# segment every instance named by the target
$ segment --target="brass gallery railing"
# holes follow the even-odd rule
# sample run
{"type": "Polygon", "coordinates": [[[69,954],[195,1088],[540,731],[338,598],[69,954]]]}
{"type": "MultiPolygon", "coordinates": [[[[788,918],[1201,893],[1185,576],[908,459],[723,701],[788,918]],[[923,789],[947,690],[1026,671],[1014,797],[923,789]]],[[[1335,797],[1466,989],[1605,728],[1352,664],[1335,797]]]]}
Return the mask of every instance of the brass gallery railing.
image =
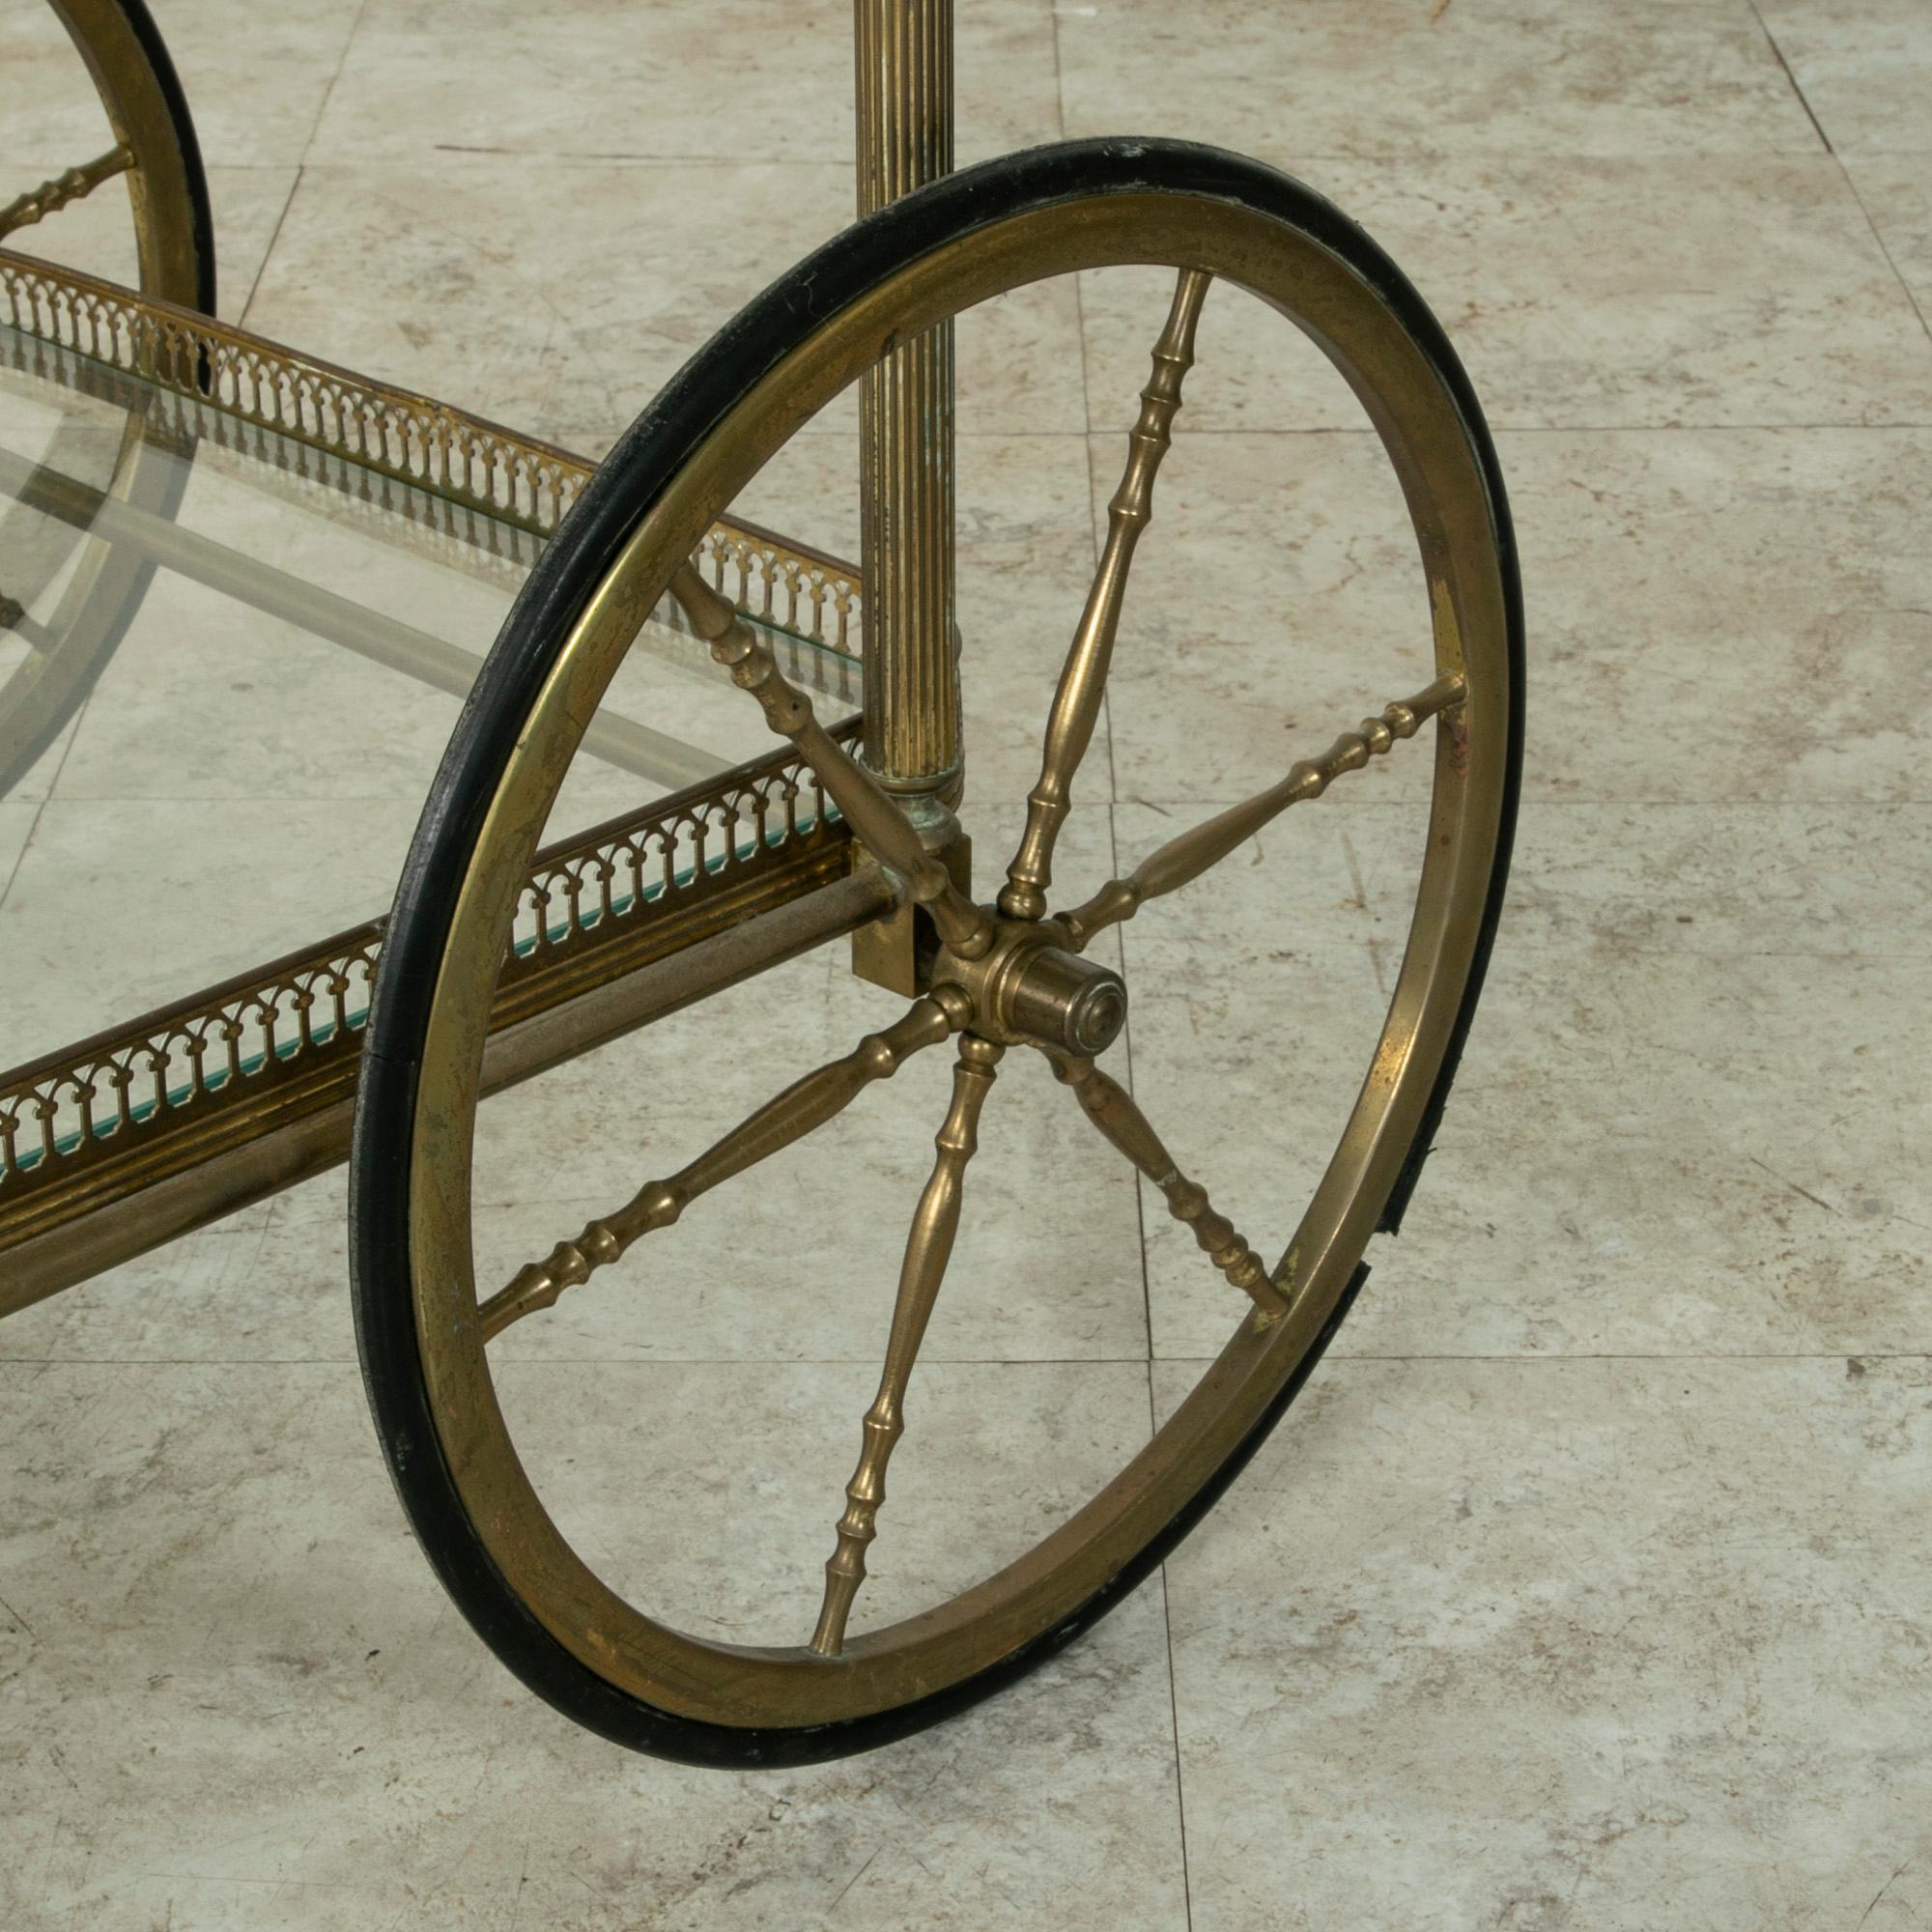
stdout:
{"type": "MultiPolygon", "coordinates": [[[[6,322],[24,334],[66,349],[320,451],[544,537],[552,534],[595,467],[582,458],[434,401],[282,349],[189,311],[147,299],[77,271],[0,249],[0,296],[6,322]]],[[[748,613],[848,657],[860,653],[861,596],[858,571],[838,560],[740,520],[723,520],[711,527],[696,555],[708,580],[748,613]]]]}
{"type": "MultiPolygon", "coordinates": [[[[22,1067],[0,1084],[0,1250],[27,1244],[71,1222],[83,1196],[89,1211],[169,1179],[260,1135],[327,1114],[346,1120],[384,923],[378,919],[22,1067]]],[[[541,852],[520,898],[513,949],[499,982],[494,1027],[508,1030],[742,921],[842,877],[849,866],[849,835],[798,757],[786,749],[541,852]]],[[[834,733],[849,739],[859,726],[853,718],[834,733]]]]}

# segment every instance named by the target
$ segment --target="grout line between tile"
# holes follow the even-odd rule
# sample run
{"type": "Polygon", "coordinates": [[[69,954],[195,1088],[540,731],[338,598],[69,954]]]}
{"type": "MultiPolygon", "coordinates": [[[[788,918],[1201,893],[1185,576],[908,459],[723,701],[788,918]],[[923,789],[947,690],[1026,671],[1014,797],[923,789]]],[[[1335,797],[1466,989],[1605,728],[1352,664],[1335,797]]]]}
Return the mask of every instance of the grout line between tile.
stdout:
{"type": "MultiPolygon", "coordinates": [[[[1918,810],[1932,804],[1932,797],[1918,796],[1817,801],[1803,799],[1742,800],[1716,796],[1680,797],[1577,796],[1569,793],[1559,796],[1529,793],[1520,802],[1541,811],[1576,807],[1596,811],[1605,809],[1726,810],[1798,810],[1869,813],[1876,810],[1918,810]]],[[[1213,810],[1241,802],[1246,794],[1230,793],[1178,800],[1170,796],[1146,797],[1130,794],[1117,802],[1120,806],[1140,806],[1166,810],[1186,808],[1213,810]]],[[[1415,800],[1364,798],[1330,806],[1330,810],[1375,812],[1411,809],[1415,800]]]]}
{"type": "Polygon", "coordinates": [[[299,157],[289,192],[250,286],[247,298],[239,313],[238,326],[245,327],[294,201],[300,189],[315,138],[347,61],[351,48],[368,12],[372,0],[363,0],[343,42],[340,55],[320,99],[299,157]]]}
{"type": "MultiPolygon", "coordinates": [[[[1187,1932],[1193,1932],[1191,1873],[1185,1817],[1184,1772],[1179,1729],[1179,1706],[1172,1626],[1172,1608],[1167,1567],[1163,1562],[1159,1579],[1162,1598],[1163,1625],[1167,1646],[1171,1718],[1175,1769],[1177,1814],[1181,1860],[1181,1874],[1187,1932]]],[[[1151,1380],[1150,1377],[1151,1413],[1151,1380]]]]}
{"type": "MultiPolygon", "coordinates": [[[[749,156],[727,153],[717,154],[571,151],[435,142],[428,151],[433,154],[506,159],[549,165],[696,167],[773,168],[790,171],[803,167],[852,172],[854,164],[849,157],[802,156],[749,156]]],[[[319,164],[350,168],[370,165],[352,161],[319,164]]]]}
{"type": "MultiPolygon", "coordinates": [[[[583,151],[554,147],[434,142],[417,151],[425,155],[570,167],[640,168],[708,167],[741,169],[852,168],[851,156],[844,152],[756,153],[729,152],[583,151]]],[[[1486,148],[1440,150],[1396,148],[1347,152],[1272,151],[1280,157],[1267,163],[1305,180],[1302,171],[1317,166],[1426,171],[1530,164],[1548,158],[1548,149],[1486,148]]],[[[1813,159],[1821,153],[1817,144],[1776,144],[1685,152],[1663,157],[1685,167],[1728,164],[1742,169],[1766,160],[1813,159]]],[[[1605,151],[1566,151],[1563,158],[1593,167],[1650,167],[1660,159],[1656,147],[1605,151]]],[[[379,171],[394,158],[380,155],[368,159],[328,157],[316,165],[335,170],[379,171]]],[[[1009,151],[990,146],[956,162],[955,171],[980,164],[1009,151]]],[[[1064,128],[1054,138],[1094,138],[1065,133],[1064,128]]]]}
{"type": "Polygon", "coordinates": [[[299,164],[305,166],[337,84],[345,69],[349,55],[366,18],[372,0],[361,0],[355,17],[343,41],[340,54],[320,100],[305,141],[299,164]]]}
{"type": "MultiPolygon", "coordinates": [[[[1879,422],[1847,420],[1789,422],[1722,422],[1527,423],[1507,421],[1497,412],[1489,424],[1494,436],[1534,435],[1661,435],[1806,432],[1845,432],[1858,433],[1917,432],[1932,429],[1932,419],[1879,422]]],[[[1203,439],[1312,437],[1375,438],[1379,434],[1367,423],[1356,425],[1295,424],[1278,427],[1239,428],[1195,425],[1191,436],[1203,439]]],[[[1035,436],[1070,436],[1078,431],[978,431],[987,439],[1018,440],[1035,436]]],[[[1091,430],[1085,433],[1090,440],[1117,432],[1091,430]]]]}
{"type": "MultiPolygon", "coordinates": [[[[1733,1362],[1786,1361],[1932,1361],[1932,1350],[1861,1350],[1695,1351],[1581,1351],[1545,1354],[1345,1352],[1332,1348],[1323,1356],[1323,1366],[1347,1363],[1483,1363],[1526,1367],[1583,1362],[1668,1362],[1716,1366],[1733,1362]]],[[[1174,1358],[1163,1361],[1212,1361],[1213,1357],[1174,1358]]]]}
{"type": "Polygon", "coordinates": [[[4,910],[5,905],[27,851],[39,827],[41,812],[44,810],[45,800],[36,801],[33,815],[29,823],[27,834],[0,884],[0,910],[4,910]]]}
{"type": "Polygon", "coordinates": [[[1928,316],[1899,266],[1844,157],[1833,155],[1840,172],[1865,218],[1874,240],[1898,281],[1901,289],[1928,336],[1932,338],[1932,318],[1928,316]]]}
{"type": "MultiPolygon", "coordinates": [[[[1497,416],[1490,422],[1495,436],[1533,435],[1659,435],[1809,432],[1885,433],[1932,431],[1932,418],[1875,422],[1849,420],[1786,422],[1726,421],[1537,423],[1510,422],[1497,416]]],[[[1366,422],[1360,425],[1287,424],[1278,427],[1241,428],[1194,425],[1186,433],[1195,439],[1324,437],[1375,440],[1379,434],[1366,422]]],[[[1122,439],[1128,426],[1108,429],[1001,427],[958,430],[957,440],[989,444],[1033,440],[1122,439]]],[[[843,439],[856,440],[857,428],[833,424],[821,427],[806,426],[795,433],[793,440],[843,439]]]]}
{"type": "MultiPolygon", "coordinates": [[[[1151,1367],[1156,1357],[1153,1343],[1146,1207],[1146,1182],[1137,1170],[1133,1178],[1139,1257],[1143,1287],[1144,1321],[1150,1376],[1150,1398],[1151,1417],[1151,1367]]],[[[1122,1031],[1122,1049],[1126,1090],[1130,1097],[1134,1096],[1130,995],[1128,1020],[1122,1031]]],[[[1117,936],[1121,947],[1123,979],[1125,975],[1125,937],[1123,933],[1117,936]]],[[[1112,875],[1119,876],[1118,848],[1116,844],[1113,849],[1112,875]]],[[[1109,808],[1110,835],[1113,814],[1109,808]]]]}
{"type": "Polygon", "coordinates": [[[298,162],[268,243],[264,250],[249,287],[248,294],[238,314],[237,327],[245,327],[290,212],[304,180],[305,164],[298,162]]]}
{"type": "Polygon", "coordinates": [[[1826,153],[1835,155],[1834,149],[1804,92],[1781,47],[1764,18],[1757,0],[1747,0],[1751,13],[1795,96],[1803,108],[1826,153]]]}

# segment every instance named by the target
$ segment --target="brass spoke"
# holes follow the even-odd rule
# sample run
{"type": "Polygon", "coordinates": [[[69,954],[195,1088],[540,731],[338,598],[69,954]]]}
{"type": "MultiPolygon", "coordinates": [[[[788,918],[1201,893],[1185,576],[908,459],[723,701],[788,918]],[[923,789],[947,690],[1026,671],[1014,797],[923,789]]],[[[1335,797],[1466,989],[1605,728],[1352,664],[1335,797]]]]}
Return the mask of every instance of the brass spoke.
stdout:
{"type": "Polygon", "coordinates": [[[83,199],[105,181],[133,168],[134,155],[127,145],[120,145],[94,159],[67,169],[0,209],[0,240],[16,230],[35,224],[71,202],[83,199]]]}
{"type": "Polygon", "coordinates": [[[611,1215],[590,1221],[574,1241],[561,1241],[545,1261],[524,1266],[507,1285],[481,1305],[479,1315],[486,1342],[527,1314],[554,1304],[567,1288],[582,1284],[596,1269],[617,1261],[639,1236],[674,1222],[693,1199],[785,1148],[834,1118],[872,1082],[890,1077],[913,1055],[951,1037],[969,1017],[965,1000],[950,988],[917,1000],[895,1024],[862,1040],[852,1054],[815,1069],[775,1096],[675,1175],[648,1182],[611,1215]]]}
{"type": "Polygon", "coordinates": [[[1040,776],[1029,795],[1026,827],[998,903],[1009,918],[1037,919],[1044,914],[1056,836],[1069,810],[1071,783],[1091,742],[1103,700],[1118,626],[1135,548],[1151,517],[1153,483],[1171,440],[1171,424],[1180,405],[1182,382],[1193,361],[1196,326],[1212,276],[1194,269],[1180,272],[1169,316],[1152,353],[1152,369],[1144,390],[1122,478],[1109,505],[1109,526],[1104,548],[1056,692],[1045,733],[1040,776]]]}
{"type": "Polygon", "coordinates": [[[864,1419],[862,1454],[846,1490],[847,1505],[837,1526],[837,1548],[826,1565],[826,1586],[811,1649],[827,1658],[839,1654],[851,1605],[866,1575],[866,1551],[876,1533],[876,1516],[884,1499],[887,1463],[903,1428],[903,1405],[910,1375],[950,1259],[957,1230],[965,1169],[977,1148],[978,1120],[1005,1048],[970,1034],[961,1040],[949,1111],[935,1140],[937,1158],[918,1206],[905,1251],[878,1393],[864,1419]]]}
{"type": "Polygon", "coordinates": [[[1453,673],[1440,678],[1410,699],[1388,704],[1378,717],[1365,720],[1357,731],[1344,733],[1319,760],[1297,761],[1278,783],[1167,841],[1125,878],[1114,878],[1079,908],[1054,916],[1074,951],[1084,950],[1098,930],[1131,918],[1142,903],[1183,887],[1213,867],[1295,803],[1320,797],[1339,775],[1364,767],[1373,755],[1386,753],[1396,740],[1412,737],[1424,721],[1460,703],[1465,695],[1463,676],[1453,673]]]}
{"type": "Polygon", "coordinates": [[[687,563],[674,577],[671,588],[719,664],[729,669],[733,682],[758,699],[773,729],[792,742],[812,769],[861,842],[882,863],[905,878],[913,901],[926,908],[947,946],[960,957],[977,958],[987,951],[993,939],[993,922],[955,886],[944,865],[925,851],[915,829],[885,790],[817,722],[810,699],[787,680],[751,625],[687,563]]]}
{"type": "Polygon", "coordinates": [[[1265,1266],[1227,1218],[1214,1210],[1204,1188],[1183,1177],[1133,1098],[1092,1061],[1055,1056],[1052,1062],[1056,1075],[1073,1091],[1083,1108],[1107,1139],[1161,1191],[1172,1216],[1192,1228],[1198,1243],[1221,1272],[1254,1300],[1264,1321],[1272,1321],[1288,1310],[1288,1298],[1272,1281],[1265,1266]]]}

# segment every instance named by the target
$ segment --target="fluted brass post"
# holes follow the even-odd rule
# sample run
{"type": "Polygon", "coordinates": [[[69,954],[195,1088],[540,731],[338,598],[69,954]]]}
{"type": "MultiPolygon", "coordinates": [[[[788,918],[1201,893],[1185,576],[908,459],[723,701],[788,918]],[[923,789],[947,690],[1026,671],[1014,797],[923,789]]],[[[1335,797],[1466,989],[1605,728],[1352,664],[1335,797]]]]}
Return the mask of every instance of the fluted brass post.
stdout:
{"type": "MultiPolygon", "coordinates": [[[[862,561],[866,587],[864,673],[866,762],[894,792],[930,796],[945,788],[958,766],[961,739],[954,633],[953,335],[950,320],[901,345],[863,377],[861,388],[862,561]]],[[[953,158],[952,0],[855,0],[858,211],[861,216],[951,171],[953,158]]]]}

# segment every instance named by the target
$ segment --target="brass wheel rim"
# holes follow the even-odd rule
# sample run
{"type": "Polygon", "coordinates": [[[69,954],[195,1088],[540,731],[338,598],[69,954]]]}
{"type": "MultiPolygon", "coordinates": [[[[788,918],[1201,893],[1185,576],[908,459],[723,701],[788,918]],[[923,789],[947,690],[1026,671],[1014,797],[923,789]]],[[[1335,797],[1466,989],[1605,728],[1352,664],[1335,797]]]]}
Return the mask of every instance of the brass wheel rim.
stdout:
{"type": "Polygon", "coordinates": [[[52,7],[89,71],[114,136],[114,146],[100,155],[76,162],[0,211],[0,242],[37,223],[121,175],[127,175],[138,253],[141,294],[180,305],[213,310],[212,236],[205,181],[177,82],[144,10],[116,0],[51,0],[52,7]]]}
{"type": "MultiPolygon", "coordinates": [[[[1228,200],[1142,188],[1056,203],[984,226],[899,270],[829,319],[740,397],[664,489],[570,630],[502,771],[462,877],[436,978],[412,1119],[408,1241],[422,1375],[447,1469],[493,1565],[552,1635],[595,1675],[653,1707],[724,1727],[813,1726],[867,1716],[960,1685],[1053,1628],[1123,1571],[1238,1449],[1294,1375],[1340,1302],[1425,1118],[1479,949],[1508,786],[1511,721],[1510,608],[1482,461],[1453,395],[1392,307],[1338,254],[1291,224],[1228,200]],[[1403,484],[1426,572],[1436,674],[1435,792],[1409,942],[1366,1080],[1280,1270],[1287,1312],[1244,1318],[1202,1381],[1124,1469],[1026,1555],[948,1603],[820,1652],[718,1644],[657,1625],[606,1586],[561,1536],[521,1465],[489,1376],[470,1247],[470,1149],[487,1016],[519,883],[580,736],[635,632],[713,520],[795,431],[895,342],[1023,283],[1088,269],[1151,262],[1234,282],[1274,306],[1320,344],[1361,398],[1403,484]]],[[[1324,761],[1320,783],[1384,749],[1370,722],[1324,761]]]]}

